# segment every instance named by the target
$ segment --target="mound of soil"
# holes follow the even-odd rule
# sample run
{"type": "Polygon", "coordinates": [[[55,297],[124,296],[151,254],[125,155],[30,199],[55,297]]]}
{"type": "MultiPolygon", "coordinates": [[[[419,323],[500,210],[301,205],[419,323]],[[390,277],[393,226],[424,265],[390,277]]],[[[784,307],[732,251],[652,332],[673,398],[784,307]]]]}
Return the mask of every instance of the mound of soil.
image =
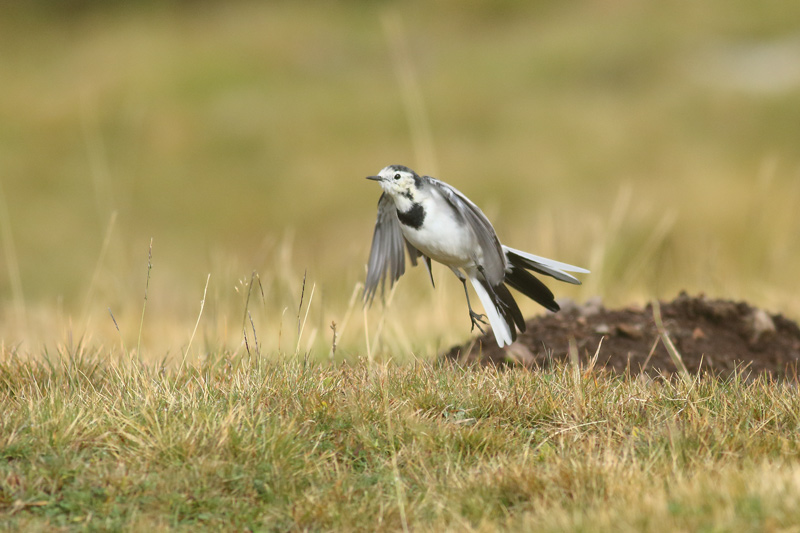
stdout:
{"type": "MultiPolygon", "coordinates": [[[[556,362],[569,360],[569,341],[573,338],[582,364],[586,365],[595,354],[602,339],[596,366],[617,372],[628,372],[632,374],[667,375],[677,372],[677,367],[667,350],[654,320],[653,306],[606,310],[599,299],[593,299],[580,306],[570,301],[562,302],[560,312],[530,319],[525,333],[519,335],[515,343],[502,349],[498,347],[491,332],[475,339],[466,345],[454,347],[443,356],[466,365],[474,362],[497,365],[518,364],[531,368],[544,367],[556,362]]],[[[796,323],[780,315],[773,315],[745,303],[694,297],[681,293],[674,301],[660,303],[663,326],[690,374],[705,371],[724,377],[729,375],[736,369],[751,375],[765,374],[797,380],[800,351],[800,329],[796,323]]]]}

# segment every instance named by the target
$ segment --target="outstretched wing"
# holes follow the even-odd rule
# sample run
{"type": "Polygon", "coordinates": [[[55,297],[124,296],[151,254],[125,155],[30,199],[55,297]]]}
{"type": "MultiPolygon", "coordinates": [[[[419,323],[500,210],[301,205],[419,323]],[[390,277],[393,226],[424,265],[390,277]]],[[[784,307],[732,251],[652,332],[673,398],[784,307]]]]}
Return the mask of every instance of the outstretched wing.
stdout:
{"type": "Polygon", "coordinates": [[[428,175],[422,178],[432,186],[449,202],[463,222],[471,228],[483,253],[483,266],[485,277],[493,288],[503,281],[505,274],[505,263],[504,254],[494,229],[489,221],[482,211],[462,193],[453,187],[428,175]]]}
{"type": "MultiPolygon", "coordinates": [[[[363,297],[366,304],[371,304],[379,284],[383,294],[386,277],[389,278],[390,287],[405,273],[405,258],[404,246],[407,244],[401,230],[394,203],[384,192],[378,201],[378,213],[373,236],[363,297]]],[[[414,248],[413,252],[409,249],[412,262],[416,264],[418,251],[414,248]]]]}

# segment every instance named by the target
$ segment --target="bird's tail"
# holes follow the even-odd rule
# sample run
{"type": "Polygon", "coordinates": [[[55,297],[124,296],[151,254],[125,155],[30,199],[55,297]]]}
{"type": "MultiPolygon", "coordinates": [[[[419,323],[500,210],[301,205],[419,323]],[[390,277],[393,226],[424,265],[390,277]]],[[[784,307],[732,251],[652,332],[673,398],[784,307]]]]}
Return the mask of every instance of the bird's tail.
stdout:
{"type": "Polygon", "coordinates": [[[558,304],[554,299],[554,295],[546,285],[523,267],[510,262],[506,272],[504,282],[527,296],[547,309],[553,312],[557,312],[560,308],[558,304]]]}
{"type": "Polygon", "coordinates": [[[559,308],[550,289],[528,270],[553,277],[559,280],[574,284],[580,284],[579,280],[566,272],[590,273],[586,269],[541,257],[508,247],[502,246],[508,262],[503,282],[493,287],[478,272],[466,272],[483,306],[499,346],[510,344],[516,339],[517,331],[524,332],[526,328],[523,316],[512,295],[504,283],[509,285],[551,311],[556,312],[559,308]]]}
{"type": "Polygon", "coordinates": [[[505,246],[503,247],[507,260],[507,267],[504,281],[513,287],[549,310],[555,312],[559,310],[559,306],[555,301],[553,294],[547,286],[528,271],[532,271],[549,276],[562,281],[574,284],[581,284],[579,280],[567,272],[589,273],[588,270],[531,254],[505,246]]]}
{"type": "Polygon", "coordinates": [[[487,281],[476,275],[468,275],[474,289],[480,300],[488,318],[497,342],[500,347],[511,343],[517,338],[516,327],[523,333],[525,330],[525,323],[521,312],[512,295],[502,282],[493,288],[487,281]]]}
{"type": "Polygon", "coordinates": [[[519,267],[542,274],[547,275],[564,282],[580,285],[581,281],[566,272],[587,273],[591,273],[587,269],[538,256],[503,245],[502,248],[510,264],[519,267]]]}

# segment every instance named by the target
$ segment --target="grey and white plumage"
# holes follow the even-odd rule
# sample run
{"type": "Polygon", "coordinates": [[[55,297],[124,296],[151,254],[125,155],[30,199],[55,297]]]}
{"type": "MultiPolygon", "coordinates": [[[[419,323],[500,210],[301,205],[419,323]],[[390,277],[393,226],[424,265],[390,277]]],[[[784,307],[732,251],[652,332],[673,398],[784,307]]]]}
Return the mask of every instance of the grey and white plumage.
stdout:
{"type": "Polygon", "coordinates": [[[506,283],[555,313],[559,308],[552,293],[531,271],[573,284],[580,284],[579,280],[567,272],[588,273],[586,269],[534,255],[502,245],[488,219],[479,208],[457,189],[430,176],[420,176],[406,166],[390,165],[381,170],[380,174],[366,178],[379,182],[384,191],[380,198],[365,284],[364,299],[367,304],[371,303],[379,286],[383,292],[387,278],[390,287],[404,274],[406,252],[413,266],[422,257],[433,283],[431,259],[448,266],[464,285],[472,326],[482,330],[483,317],[472,310],[466,283],[469,279],[484,308],[499,346],[510,344],[516,339],[517,330],[525,332],[525,323],[518,306],[508,289],[506,283]]]}

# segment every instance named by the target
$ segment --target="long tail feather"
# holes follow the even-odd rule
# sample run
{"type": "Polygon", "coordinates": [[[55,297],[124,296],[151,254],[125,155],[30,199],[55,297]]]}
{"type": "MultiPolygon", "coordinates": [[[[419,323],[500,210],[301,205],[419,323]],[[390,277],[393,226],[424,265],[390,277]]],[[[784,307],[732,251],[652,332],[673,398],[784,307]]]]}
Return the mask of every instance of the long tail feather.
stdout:
{"type": "Polygon", "coordinates": [[[510,270],[506,270],[505,283],[524,294],[550,311],[557,312],[560,308],[555,300],[552,291],[541,281],[522,267],[517,265],[512,261],[510,270]]]}
{"type": "MultiPolygon", "coordinates": [[[[499,347],[506,345],[510,345],[516,338],[516,332],[514,326],[514,320],[510,314],[501,309],[502,304],[497,304],[482,283],[476,276],[469,276],[470,281],[481,302],[489,321],[499,347]]],[[[519,313],[518,307],[516,312],[519,313]]]]}
{"type": "Polygon", "coordinates": [[[512,337],[515,337],[514,323],[521,333],[526,330],[524,318],[516,302],[507,287],[502,283],[492,288],[491,289],[487,281],[481,280],[482,284],[487,291],[492,296],[498,311],[507,323],[512,331],[512,337]]]}
{"type": "Polygon", "coordinates": [[[589,273],[587,269],[549,259],[508,247],[504,245],[502,247],[506,257],[512,265],[546,275],[550,276],[561,281],[573,284],[581,284],[580,280],[566,272],[589,273]]]}

